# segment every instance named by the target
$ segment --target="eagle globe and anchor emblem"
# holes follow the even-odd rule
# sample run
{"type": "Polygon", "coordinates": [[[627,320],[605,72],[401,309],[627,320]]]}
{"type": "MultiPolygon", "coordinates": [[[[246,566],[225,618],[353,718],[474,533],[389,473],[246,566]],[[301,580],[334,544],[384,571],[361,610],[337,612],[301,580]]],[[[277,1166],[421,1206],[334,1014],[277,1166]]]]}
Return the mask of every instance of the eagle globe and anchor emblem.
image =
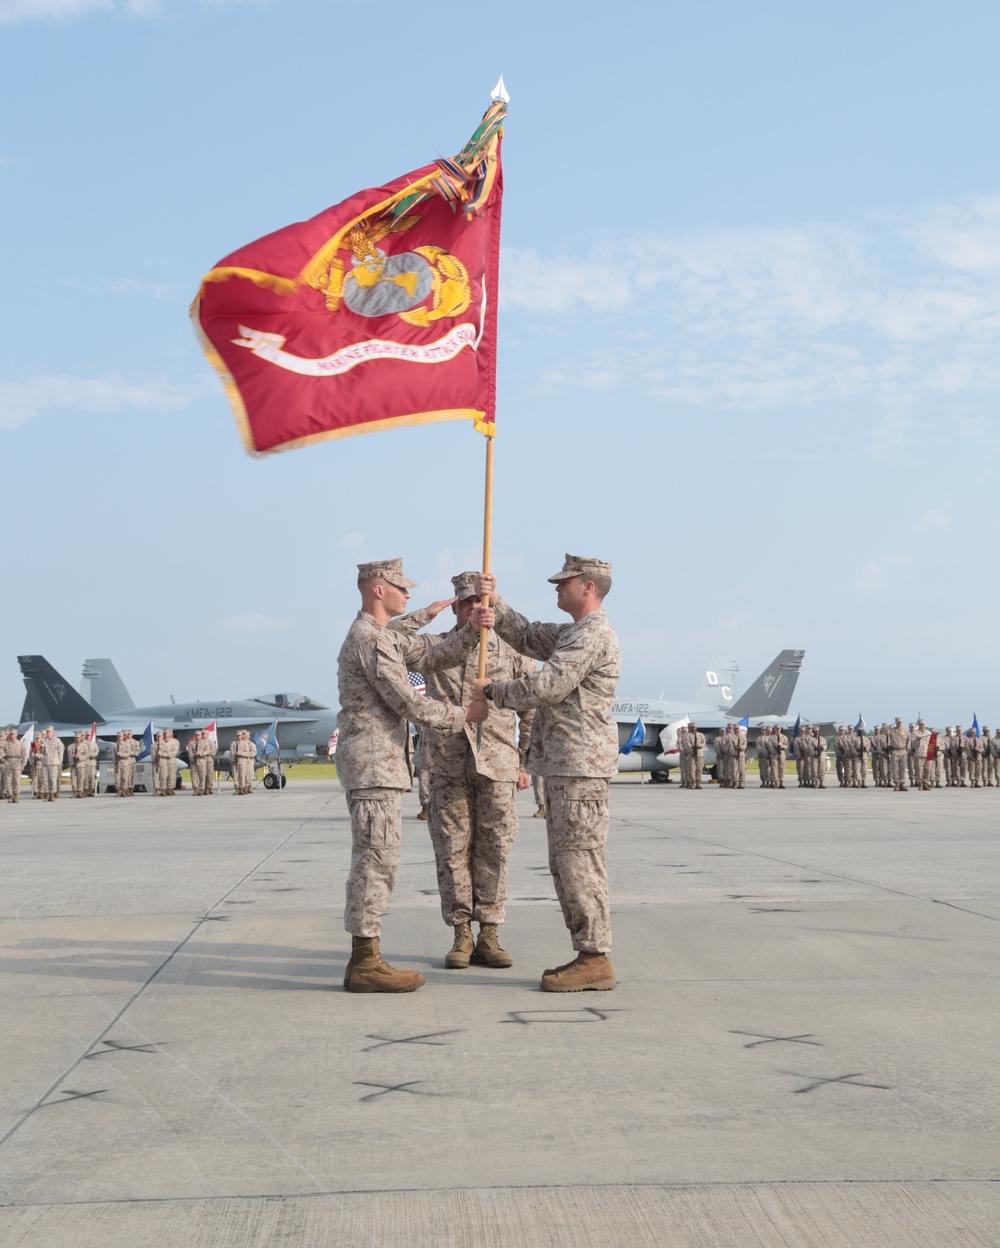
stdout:
{"type": "Polygon", "coordinates": [[[471,300],[471,284],[467,270],[459,259],[438,245],[422,245],[403,253],[389,254],[378,245],[387,235],[401,233],[415,225],[419,218],[413,215],[394,224],[386,220],[369,220],[356,224],[346,234],[341,248],[350,252],[351,268],[347,268],[339,255],[334,257],[326,274],[309,283],[324,291],[327,309],[334,312],[342,304],[357,315],[374,318],[394,313],[409,324],[424,327],[442,319],[457,316],[469,307],[471,300]]]}

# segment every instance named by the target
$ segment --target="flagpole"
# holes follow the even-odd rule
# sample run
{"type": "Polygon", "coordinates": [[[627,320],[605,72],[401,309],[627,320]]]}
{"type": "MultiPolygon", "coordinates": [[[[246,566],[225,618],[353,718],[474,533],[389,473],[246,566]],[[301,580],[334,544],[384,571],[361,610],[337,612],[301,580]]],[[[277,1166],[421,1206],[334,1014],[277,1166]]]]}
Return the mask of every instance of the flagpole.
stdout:
{"type": "MultiPolygon", "coordinates": [[[[482,569],[483,574],[489,574],[491,569],[492,512],[493,498],[494,436],[486,435],[486,455],[484,501],[484,521],[482,569]]],[[[485,680],[489,631],[485,626],[480,629],[480,643],[478,673],[479,680],[485,680]]],[[[477,750],[480,746],[482,737],[482,725],[477,723],[477,750]]],[[[487,608],[490,604],[489,593],[482,596],[482,605],[487,608]]]]}

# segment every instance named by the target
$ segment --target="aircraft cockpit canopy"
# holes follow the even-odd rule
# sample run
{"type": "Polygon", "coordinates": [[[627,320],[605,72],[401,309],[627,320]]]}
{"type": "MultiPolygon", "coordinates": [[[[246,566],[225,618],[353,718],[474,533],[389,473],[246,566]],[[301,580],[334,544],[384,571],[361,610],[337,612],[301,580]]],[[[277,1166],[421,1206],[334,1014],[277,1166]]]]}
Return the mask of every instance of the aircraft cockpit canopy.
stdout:
{"type": "Polygon", "coordinates": [[[257,696],[251,700],[277,709],[301,711],[319,711],[331,709],[329,707],[314,700],[303,694],[289,692],[257,696]]]}

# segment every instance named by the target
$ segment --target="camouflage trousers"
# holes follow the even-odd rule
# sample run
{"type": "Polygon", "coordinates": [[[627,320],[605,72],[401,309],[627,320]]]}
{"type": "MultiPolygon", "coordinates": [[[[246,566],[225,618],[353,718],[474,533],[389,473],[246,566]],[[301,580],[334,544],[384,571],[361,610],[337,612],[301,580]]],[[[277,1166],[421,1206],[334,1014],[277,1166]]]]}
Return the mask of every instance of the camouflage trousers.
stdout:
{"type": "Polygon", "coordinates": [[[39,791],[42,795],[52,794],[58,797],[62,767],[58,764],[52,763],[44,763],[41,767],[41,777],[39,791]]]}
{"type": "Polygon", "coordinates": [[[536,804],[539,808],[543,808],[545,803],[545,789],[544,778],[540,776],[532,776],[532,783],[533,793],[536,804]]]}
{"type": "Polygon", "coordinates": [[[115,766],[115,775],[116,793],[127,792],[133,788],[136,764],[134,759],[118,759],[115,766]]]}
{"type": "Polygon", "coordinates": [[[176,764],[173,758],[161,762],[157,762],[154,766],[154,788],[158,791],[166,791],[173,792],[176,784],[176,764]]]}
{"type": "Polygon", "coordinates": [[[852,784],[856,787],[866,787],[867,770],[866,761],[864,756],[859,755],[851,757],[851,766],[852,784]]]}
{"type": "Polygon", "coordinates": [[[382,917],[389,905],[399,867],[401,822],[401,790],[384,788],[365,788],[346,791],[346,796],[351,818],[352,850],[351,864],[346,887],[345,930],[355,936],[376,937],[380,935],[382,917]]]}
{"type": "Polygon", "coordinates": [[[905,751],[892,750],[889,756],[890,782],[894,787],[907,785],[908,763],[908,757],[905,751]]]}
{"type": "Polygon", "coordinates": [[[428,809],[430,802],[430,774],[428,770],[424,769],[418,769],[415,773],[415,777],[417,781],[419,803],[422,809],[428,809]]]}
{"type": "Polygon", "coordinates": [[[518,828],[514,782],[497,781],[478,775],[469,751],[463,777],[450,777],[432,770],[430,777],[430,808],[429,828],[435,856],[443,920],[449,927],[474,920],[481,923],[500,924],[504,923],[507,888],[507,862],[518,828]]]}
{"type": "Polygon", "coordinates": [[[608,805],[608,779],[546,777],[546,815],[550,869],[566,925],[570,932],[574,949],[583,952],[609,953],[611,949],[610,913],[605,851],[609,820],[608,805]]]}
{"type": "MultiPolygon", "coordinates": [[[[254,768],[251,761],[240,758],[235,761],[233,768],[233,777],[236,788],[243,790],[251,790],[254,782],[254,768]]],[[[355,933],[360,935],[365,933],[355,933]]]]}
{"type": "Polygon", "coordinates": [[[84,794],[87,790],[87,780],[89,768],[87,763],[80,763],[71,765],[71,783],[73,794],[84,794]]]}

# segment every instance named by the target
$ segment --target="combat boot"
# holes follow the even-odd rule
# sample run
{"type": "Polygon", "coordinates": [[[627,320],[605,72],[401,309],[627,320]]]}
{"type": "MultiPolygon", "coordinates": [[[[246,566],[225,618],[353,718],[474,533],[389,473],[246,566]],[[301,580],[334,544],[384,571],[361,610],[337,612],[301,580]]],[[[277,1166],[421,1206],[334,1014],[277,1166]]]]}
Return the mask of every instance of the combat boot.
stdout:
{"type": "Polygon", "coordinates": [[[468,967],[474,951],[474,945],[470,923],[457,923],[454,928],[454,942],[452,948],[446,956],[445,961],[445,969],[464,969],[468,967]]]}
{"type": "Polygon", "coordinates": [[[587,990],[612,990],[617,986],[611,962],[607,955],[599,953],[589,953],[580,951],[573,962],[544,972],[540,984],[541,990],[552,992],[571,992],[587,990]]]}
{"type": "Polygon", "coordinates": [[[353,936],[352,941],[352,952],[344,975],[344,987],[346,991],[362,993],[397,993],[414,991],[425,983],[424,977],[419,973],[409,969],[396,970],[381,958],[378,937],[363,937],[353,936]]]}
{"type": "Polygon", "coordinates": [[[419,821],[429,822],[429,808],[423,805],[417,817],[419,821]]]}
{"type": "Polygon", "coordinates": [[[513,957],[500,946],[496,924],[481,923],[478,937],[471,959],[474,964],[486,966],[497,969],[510,968],[513,964],[513,957]]]}
{"type": "Polygon", "coordinates": [[[545,810],[545,806],[538,806],[538,807],[532,816],[532,818],[540,819],[544,819],[546,817],[545,810]]]}

